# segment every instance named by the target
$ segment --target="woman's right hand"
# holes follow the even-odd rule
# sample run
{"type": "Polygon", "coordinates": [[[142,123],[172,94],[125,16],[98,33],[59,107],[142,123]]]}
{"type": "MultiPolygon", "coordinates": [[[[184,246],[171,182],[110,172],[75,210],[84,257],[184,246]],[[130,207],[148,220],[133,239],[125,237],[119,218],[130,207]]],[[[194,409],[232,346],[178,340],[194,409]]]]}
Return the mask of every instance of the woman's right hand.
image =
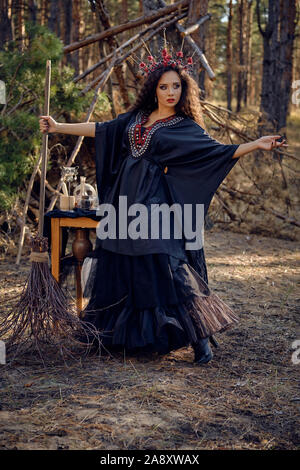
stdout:
{"type": "Polygon", "coordinates": [[[39,123],[40,127],[40,131],[43,133],[53,133],[57,131],[57,122],[50,116],[40,116],[39,123]]]}

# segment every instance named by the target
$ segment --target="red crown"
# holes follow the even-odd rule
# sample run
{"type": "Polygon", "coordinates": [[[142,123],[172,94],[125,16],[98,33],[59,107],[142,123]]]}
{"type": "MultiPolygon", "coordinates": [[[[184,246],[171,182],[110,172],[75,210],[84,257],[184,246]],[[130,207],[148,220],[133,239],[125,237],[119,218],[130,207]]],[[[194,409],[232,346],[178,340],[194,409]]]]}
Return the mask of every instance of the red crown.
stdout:
{"type": "Polygon", "coordinates": [[[162,48],[159,59],[157,59],[152,55],[147,55],[147,62],[143,61],[139,63],[139,68],[143,75],[144,76],[148,77],[152,72],[161,67],[170,65],[174,67],[179,66],[181,67],[189,73],[191,73],[193,66],[193,58],[188,56],[184,64],[184,55],[181,50],[177,52],[175,57],[172,57],[168,52],[166,48],[162,48]]]}

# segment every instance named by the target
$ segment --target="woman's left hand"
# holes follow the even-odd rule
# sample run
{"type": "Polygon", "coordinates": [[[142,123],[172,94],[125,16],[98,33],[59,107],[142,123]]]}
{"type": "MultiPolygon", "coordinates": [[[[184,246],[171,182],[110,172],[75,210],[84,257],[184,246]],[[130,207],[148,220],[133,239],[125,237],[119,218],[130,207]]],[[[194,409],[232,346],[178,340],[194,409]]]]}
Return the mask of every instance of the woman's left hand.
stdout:
{"type": "Polygon", "coordinates": [[[289,145],[285,143],[287,139],[283,139],[282,142],[277,142],[277,140],[282,137],[279,135],[273,135],[269,136],[264,136],[256,140],[259,149],[264,150],[272,150],[281,147],[286,147],[289,145]]]}

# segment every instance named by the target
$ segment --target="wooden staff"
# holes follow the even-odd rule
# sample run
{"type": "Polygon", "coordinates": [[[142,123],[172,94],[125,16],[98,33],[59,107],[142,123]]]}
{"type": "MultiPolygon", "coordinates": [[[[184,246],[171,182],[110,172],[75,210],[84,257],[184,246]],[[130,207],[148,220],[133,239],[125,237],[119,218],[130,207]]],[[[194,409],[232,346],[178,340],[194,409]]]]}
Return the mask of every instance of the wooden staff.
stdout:
{"type": "MultiPolygon", "coordinates": [[[[48,138],[48,134],[47,132],[43,134],[42,147],[42,164],[41,168],[40,191],[39,219],[38,231],[39,235],[43,237],[44,221],[45,197],[45,185],[47,168],[48,138]]],[[[45,91],[44,110],[44,115],[47,116],[49,115],[50,105],[50,97],[51,75],[51,60],[47,60],[46,67],[45,91]]]]}

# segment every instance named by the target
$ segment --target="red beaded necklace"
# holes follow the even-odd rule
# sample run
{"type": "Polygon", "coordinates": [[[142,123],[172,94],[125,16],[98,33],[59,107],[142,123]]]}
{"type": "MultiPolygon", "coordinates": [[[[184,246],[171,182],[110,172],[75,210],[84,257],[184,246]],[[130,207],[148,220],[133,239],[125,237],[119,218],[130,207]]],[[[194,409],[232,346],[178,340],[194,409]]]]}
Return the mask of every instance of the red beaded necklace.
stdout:
{"type": "Polygon", "coordinates": [[[136,116],[135,121],[129,126],[128,131],[128,136],[130,145],[131,153],[133,157],[138,158],[147,151],[147,149],[150,144],[151,139],[154,133],[160,128],[166,126],[170,126],[176,124],[185,118],[174,114],[166,118],[158,119],[142,133],[141,129],[148,119],[150,114],[140,110],[136,116]]]}
{"type": "Polygon", "coordinates": [[[136,146],[143,146],[146,140],[147,136],[153,127],[158,123],[163,122],[167,122],[174,118],[176,114],[171,115],[165,118],[159,119],[153,122],[149,127],[145,128],[143,134],[141,129],[148,119],[150,114],[144,114],[142,117],[141,122],[136,124],[134,136],[135,136],[135,142],[136,146]]]}

